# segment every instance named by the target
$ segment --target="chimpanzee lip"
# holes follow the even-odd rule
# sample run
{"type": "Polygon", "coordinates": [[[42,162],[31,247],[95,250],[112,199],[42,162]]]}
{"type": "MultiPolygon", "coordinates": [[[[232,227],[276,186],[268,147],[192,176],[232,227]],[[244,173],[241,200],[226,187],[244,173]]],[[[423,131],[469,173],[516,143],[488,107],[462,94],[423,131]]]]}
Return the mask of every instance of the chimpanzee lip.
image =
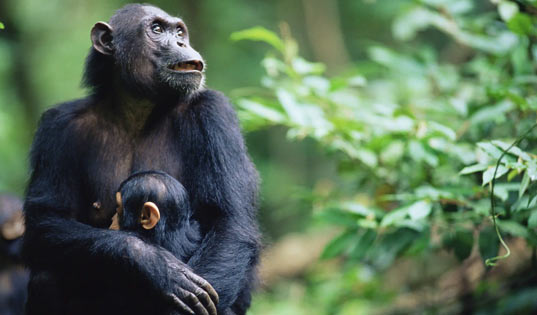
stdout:
{"type": "Polygon", "coordinates": [[[203,62],[199,60],[190,60],[188,61],[184,61],[169,65],[168,68],[169,69],[175,72],[190,72],[195,71],[200,72],[203,70],[204,66],[203,62]]]}

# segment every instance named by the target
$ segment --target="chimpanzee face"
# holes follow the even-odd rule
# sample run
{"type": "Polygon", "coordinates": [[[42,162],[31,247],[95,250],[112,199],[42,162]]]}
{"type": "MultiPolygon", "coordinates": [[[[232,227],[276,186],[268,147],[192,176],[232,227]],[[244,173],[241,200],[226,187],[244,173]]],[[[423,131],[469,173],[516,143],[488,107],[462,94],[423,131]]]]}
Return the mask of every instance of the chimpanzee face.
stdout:
{"type": "MultiPolygon", "coordinates": [[[[146,53],[150,56],[145,62],[151,61],[152,65],[147,65],[147,67],[153,67],[156,75],[155,80],[165,86],[183,93],[188,93],[198,89],[203,83],[203,77],[204,63],[200,54],[190,46],[189,35],[186,25],[180,18],[170,16],[163,11],[154,7],[149,6],[145,7],[146,15],[141,23],[147,40],[145,44],[146,53]]],[[[143,63],[143,60],[138,61],[143,63]]]]}
{"type": "Polygon", "coordinates": [[[132,91],[152,97],[160,95],[187,95],[201,88],[204,82],[204,62],[200,54],[190,46],[189,35],[186,25],[180,18],[170,16],[159,8],[148,6],[137,6],[111,18],[110,23],[98,22],[92,30],[93,48],[101,54],[113,57],[115,70],[119,75],[120,81],[132,91]]]}

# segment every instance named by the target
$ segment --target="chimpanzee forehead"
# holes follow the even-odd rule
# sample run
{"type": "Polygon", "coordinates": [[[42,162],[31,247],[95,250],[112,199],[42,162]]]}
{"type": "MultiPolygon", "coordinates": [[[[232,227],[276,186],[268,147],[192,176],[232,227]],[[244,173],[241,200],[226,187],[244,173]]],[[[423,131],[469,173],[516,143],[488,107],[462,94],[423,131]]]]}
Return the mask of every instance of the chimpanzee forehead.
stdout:
{"type": "Polygon", "coordinates": [[[157,17],[162,19],[172,24],[180,22],[182,22],[182,19],[169,15],[168,13],[157,7],[151,6],[144,6],[144,10],[147,16],[157,17]]]}

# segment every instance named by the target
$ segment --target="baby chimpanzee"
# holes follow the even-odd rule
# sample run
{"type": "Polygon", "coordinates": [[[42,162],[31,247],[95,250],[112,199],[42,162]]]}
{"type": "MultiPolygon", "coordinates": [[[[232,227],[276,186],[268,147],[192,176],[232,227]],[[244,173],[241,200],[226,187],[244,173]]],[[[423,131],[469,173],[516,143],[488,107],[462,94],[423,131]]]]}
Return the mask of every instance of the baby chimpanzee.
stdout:
{"type": "Polygon", "coordinates": [[[198,223],[190,218],[193,213],[190,206],[187,193],[181,183],[166,173],[157,171],[145,171],[136,173],[127,178],[120,186],[116,195],[118,207],[110,229],[134,232],[145,241],[160,246],[169,251],[180,260],[187,264],[195,249],[199,246],[200,236],[198,223]]]}

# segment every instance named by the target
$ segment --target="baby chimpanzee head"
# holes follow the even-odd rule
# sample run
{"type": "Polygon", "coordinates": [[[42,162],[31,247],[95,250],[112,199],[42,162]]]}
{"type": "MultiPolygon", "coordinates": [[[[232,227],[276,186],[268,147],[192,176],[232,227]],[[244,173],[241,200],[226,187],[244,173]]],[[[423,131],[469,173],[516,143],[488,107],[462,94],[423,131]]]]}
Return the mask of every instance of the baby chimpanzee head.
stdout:
{"type": "Polygon", "coordinates": [[[145,171],[133,174],[120,184],[116,197],[118,205],[117,213],[114,217],[110,228],[136,232],[144,236],[152,238],[159,235],[165,235],[168,230],[180,228],[185,225],[185,221],[189,220],[192,214],[189,204],[187,193],[181,183],[166,173],[157,171],[145,171]]]}

